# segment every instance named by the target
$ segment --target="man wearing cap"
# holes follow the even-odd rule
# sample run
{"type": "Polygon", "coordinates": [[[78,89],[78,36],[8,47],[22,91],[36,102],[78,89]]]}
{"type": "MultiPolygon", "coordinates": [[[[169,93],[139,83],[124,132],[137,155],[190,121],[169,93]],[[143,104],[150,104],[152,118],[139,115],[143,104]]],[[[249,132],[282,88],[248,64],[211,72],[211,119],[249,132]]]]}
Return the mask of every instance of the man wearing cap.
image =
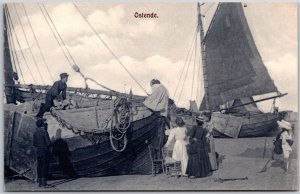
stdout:
{"type": "Polygon", "coordinates": [[[49,162],[50,153],[50,149],[51,143],[48,132],[47,133],[48,124],[44,121],[47,119],[39,119],[35,122],[37,127],[35,133],[34,131],[33,140],[33,145],[35,149],[35,151],[37,162],[37,171],[39,187],[43,187],[47,186],[47,178],[49,162]]]}
{"type": "Polygon", "coordinates": [[[57,98],[60,94],[62,95],[62,99],[65,100],[66,98],[66,93],[68,77],[69,75],[66,73],[61,73],[60,76],[61,79],[58,81],[54,82],[53,86],[48,90],[46,96],[45,103],[41,105],[40,109],[36,117],[43,117],[43,114],[48,111],[50,110],[50,108],[54,106],[54,102],[53,100],[57,98]]]}

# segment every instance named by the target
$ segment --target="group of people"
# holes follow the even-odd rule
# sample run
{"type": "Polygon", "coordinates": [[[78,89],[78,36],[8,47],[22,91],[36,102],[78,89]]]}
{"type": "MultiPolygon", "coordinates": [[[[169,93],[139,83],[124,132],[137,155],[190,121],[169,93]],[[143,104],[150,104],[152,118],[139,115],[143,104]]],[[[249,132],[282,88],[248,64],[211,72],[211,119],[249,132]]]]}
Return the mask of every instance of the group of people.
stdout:
{"type": "Polygon", "coordinates": [[[162,147],[168,148],[174,138],[175,140],[172,156],[173,159],[181,162],[181,175],[191,178],[202,177],[208,176],[212,171],[218,169],[215,150],[214,141],[212,134],[213,127],[209,115],[204,115],[197,117],[197,125],[191,128],[187,128],[185,123],[181,117],[176,117],[175,123],[170,121],[168,110],[169,94],[166,88],[157,79],[153,79],[150,83],[152,93],[148,96],[144,102],[144,105],[154,112],[162,121],[162,125],[158,130],[157,134],[152,144],[158,152],[159,155],[162,147]],[[169,136],[167,142],[166,141],[165,136],[169,136]],[[176,125],[172,127],[172,123],[176,125]]]}
{"type": "MultiPolygon", "coordinates": [[[[196,118],[197,125],[190,128],[187,127],[184,121],[180,116],[176,118],[175,123],[170,121],[168,110],[169,94],[166,88],[157,79],[153,79],[150,83],[153,92],[145,99],[144,104],[150,110],[157,115],[161,122],[161,126],[158,130],[153,142],[155,148],[159,150],[163,147],[168,148],[170,145],[172,140],[175,139],[175,142],[172,155],[173,159],[181,162],[181,175],[191,178],[205,177],[210,175],[214,171],[218,169],[218,164],[217,159],[218,155],[215,151],[214,139],[212,133],[213,129],[213,125],[210,121],[210,115],[206,115],[204,114],[196,118]],[[166,136],[168,136],[168,139],[166,143],[166,136]]],[[[55,82],[51,88],[47,91],[45,102],[41,107],[37,115],[37,123],[36,121],[37,128],[33,138],[33,144],[36,148],[37,164],[37,170],[39,186],[45,186],[47,185],[46,181],[49,163],[51,142],[47,130],[47,124],[43,118],[43,114],[48,111],[54,106],[54,100],[62,93],[62,100],[66,100],[66,93],[68,77],[68,73],[62,73],[60,76],[61,80],[55,82]]],[[[289,140],[292,139],[290,131],[291,127],[289,123],[283,121],[279,121],[278,124],[282,131],[276,138],[282,140],[282,147],[285,165],[286,169],[288,169],[289,163],[289,158],[291,151],[291,144],[289,140]]]]}
{"type": "Polygon", "coordinates": [[[196,120],[197,121],[197,125],[190,128],[185,127],[185,123],[181,117],[177,117],[175,121],[176,127],[166,131],[166,135],[169,136],[164,148],[168,149],[173,139],[175,139],[175,143],[173,149],[172,158],[177,161],[181,162],[181,176],[187,176],[190,178],[196,178],[205,177],[210,175],[212,171],[217,170],[218,167],[213,137],[212,132],[213,127],[209,121],[209,116],[198,116],[196,120]]]}

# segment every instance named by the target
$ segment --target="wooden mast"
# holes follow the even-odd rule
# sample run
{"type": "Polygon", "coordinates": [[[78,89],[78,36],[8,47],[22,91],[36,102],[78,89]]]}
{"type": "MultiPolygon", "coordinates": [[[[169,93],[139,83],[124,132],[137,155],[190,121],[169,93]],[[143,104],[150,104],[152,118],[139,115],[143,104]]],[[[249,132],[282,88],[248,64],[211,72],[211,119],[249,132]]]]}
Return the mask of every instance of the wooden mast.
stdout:
{"type": "Polygon", "coordinates": [[[4,73],[5,89],[6,103],[16,103],[16,99],[14,83],[13,75],[14,73],[12,65],[9,47],[8,41],[7,24],[5,13],[5,5],[4,4],[3,11],[4,38],[4,73]],[[6,86],[9,85],[11,86],[6,86]]]}
{"type": "Polygon", "coordinates": [[[204,90],[205,91],[204,98],[207,111],[208,110],[210,110],[209,105],[209,100],[208,85],[206,69],[206,56],[205,47],[204,36],[204,32],[203,28],[201,10],[200,6],[204,4],[202,4],[198,3],[197,9],[198,13],[198,25],[200,33],[200,42],[201,48],[202,64],[203,72],[204,90]]]}

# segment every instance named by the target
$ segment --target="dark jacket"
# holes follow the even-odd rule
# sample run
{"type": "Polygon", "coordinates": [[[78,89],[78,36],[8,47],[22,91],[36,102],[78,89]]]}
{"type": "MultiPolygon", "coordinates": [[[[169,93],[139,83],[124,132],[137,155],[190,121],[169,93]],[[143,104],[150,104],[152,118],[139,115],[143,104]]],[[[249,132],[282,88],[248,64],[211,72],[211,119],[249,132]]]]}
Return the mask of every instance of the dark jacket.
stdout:
{"type": "Polygon", "coordinates": [[[47,131],[45,128],[37,128],[33,136],[33,146],[35,147],[36,151],[36,156],[39,157],[49,154],[50,150],[51,143],[48,132],[47,131]]]}
{"type": "Polygon", "coordinates": [[[67,84],[63,82],[60,80],[55,82],[54,82],[53,86],[48,90],[47,95],[50,95],[53,99],[57,97],[60,93],[62,93],[62,97],[64,101],[66,98],[66,94],[67,84]]]}

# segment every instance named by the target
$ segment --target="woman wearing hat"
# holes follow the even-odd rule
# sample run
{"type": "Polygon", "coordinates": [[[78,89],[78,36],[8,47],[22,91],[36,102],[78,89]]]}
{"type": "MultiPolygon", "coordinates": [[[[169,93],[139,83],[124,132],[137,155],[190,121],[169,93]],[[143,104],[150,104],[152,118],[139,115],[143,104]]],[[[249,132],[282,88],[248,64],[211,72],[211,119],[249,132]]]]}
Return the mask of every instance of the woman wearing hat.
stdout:
{"type": "Polygon", "coordinates": [[[183,176],[187,176],[186,173],[187,166],[188,160],[187,147],[186,149],[187,141],[187,137],[186,132],[187,134],[187,128],[183,126],[185,124],[182,118],[178,117],[177,117],[175,121],[175,122],[178,127],[176,127],[170,130],[168,139],[166,145],[165,143],[165,147],[168,147],[172,140],[175,138],[175,142],[173,150],[172,158],[177,161],[181,161],[181,175],[183,176]]]}
{"type": "Polygon", "coordinates": [[[197,125],[192,127],[188,132],[189,140],[189,145],[187,146],[188,158],[187,173],[190,179],[191,178],[196,178],[205,177],[209,175],[211,171],[211,167],[208,152],[208,144],[206,136],[206,131],[203,127],[203,122],[200,118],[196,118],[197,125]]]}
{"type": "Polygon", "coordinates": [[[290,154],[292,151],[291,145],[292,143],[292,131],[291,133],[292,128],[290,123],[286,121],[282,120],[283,121],[277,121],[277,123],[279,127],[282,131],[278,134],[279,139],[283,140],[282,141],[282,145],[283,157],[285,170],[287,171],[289,166],[289,160],[290,154]]]}

